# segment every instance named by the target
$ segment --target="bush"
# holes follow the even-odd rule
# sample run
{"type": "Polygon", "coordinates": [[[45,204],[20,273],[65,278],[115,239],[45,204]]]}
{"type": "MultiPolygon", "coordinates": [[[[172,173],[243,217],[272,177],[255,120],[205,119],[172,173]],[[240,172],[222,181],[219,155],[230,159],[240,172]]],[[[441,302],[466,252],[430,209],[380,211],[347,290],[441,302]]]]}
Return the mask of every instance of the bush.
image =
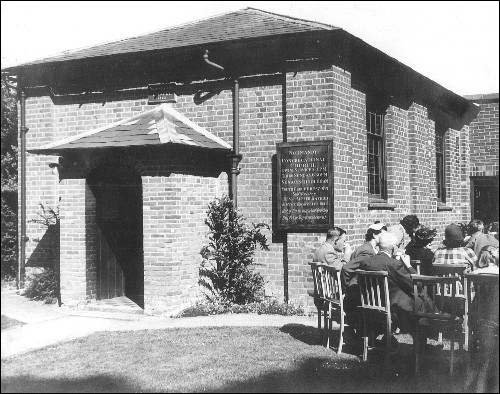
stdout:
{"type": "Polygon", "coordinates": [[[31,274],[27,279],[27,283],[25,289],[24,295],[29,298],[33,300],[42,300],[48,303],[52,303],[56,302],[57,298],[57,279],[54,270],[47,268],[45,270],[39,273],[31,274]]]}
{"type": "MultiPolygon", "coordinates": [[[[9,203],[9,199],[6,198],[7,192],[1,196],[1,274],[1,278],[9,280],[15,278],[17,269],[17,213],[13,207],[14,203],[9,203]]],[[[17,199],[17,194],[13,196],[17,199]]]]}
{"type": "Polygon", "coordinates": [[[269,230],[269,226],[263,223],[253,224],[249,227],[245,222],[245,218],[235,209],[232,201],[227,196],[210,202],[205,222],[209,229],[208,245],[204,246],[200,252],[203,258],[199,272],[200,277],[199,284],[208,290],[207,298],[213,301],[220,300],[224,303],[245,304],[258,301],[263,297],[264,280],[262,276],[250,269],[254,265],[253,258],[257,246],[268,251],[267,239],[261,231],[265,228],[269,230]]]}
{"type": "Polygon", "coordinates": [[[213,315],[219,314],[230,313],[236,314],[241,313],[273,314],[286,316],[297,315],[306,315],[302,307],[284,303],[277,300],[278,299],[271,298],[258,302],[254,302],[246,304],[233,304],[222,301],[219,299],[215,299],[197,302],[192,306],[185,309],[173,317],[177,318],[184,317],[189,317],[213,315]]]}

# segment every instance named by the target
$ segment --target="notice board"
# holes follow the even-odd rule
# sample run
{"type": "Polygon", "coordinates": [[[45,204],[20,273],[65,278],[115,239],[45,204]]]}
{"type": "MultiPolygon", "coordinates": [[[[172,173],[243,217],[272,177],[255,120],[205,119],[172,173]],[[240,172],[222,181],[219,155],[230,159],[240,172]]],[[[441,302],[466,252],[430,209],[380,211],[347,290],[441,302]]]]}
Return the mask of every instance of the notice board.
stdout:
{"type": "Polygon", "coordinates": [[[277,222],[278,230],[290,232],[307,230],[312,231],[323,231],[333,225],[333,140],[324,141],[308,141],[277,144],[277,222]]]}

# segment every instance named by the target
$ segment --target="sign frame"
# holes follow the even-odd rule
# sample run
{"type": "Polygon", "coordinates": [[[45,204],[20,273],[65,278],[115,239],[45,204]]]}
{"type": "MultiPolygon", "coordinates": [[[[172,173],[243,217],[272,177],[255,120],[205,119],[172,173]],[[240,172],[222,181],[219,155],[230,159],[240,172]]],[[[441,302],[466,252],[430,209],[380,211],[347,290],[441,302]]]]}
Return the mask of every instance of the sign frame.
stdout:
{"type": "Polygon", "coordinates": [[[278,231],[291,232],[309,232],[324,231],[334,225],[334,188],[333,165],[333,140],[317,140],[315,141],[306,141],[284,142],[276,143],[277,161],[277,213],[276,226],[278,231]],[[281,224],[282,204],[282,194],[281,190],[282,186],[282,178],[281,174],[283,149],[294,147],[302,147],[307,148],[317,146],[327,146],[327,150],[328,196],[328,224],[319,224],[315,223],[307,224],[281,224]]]}

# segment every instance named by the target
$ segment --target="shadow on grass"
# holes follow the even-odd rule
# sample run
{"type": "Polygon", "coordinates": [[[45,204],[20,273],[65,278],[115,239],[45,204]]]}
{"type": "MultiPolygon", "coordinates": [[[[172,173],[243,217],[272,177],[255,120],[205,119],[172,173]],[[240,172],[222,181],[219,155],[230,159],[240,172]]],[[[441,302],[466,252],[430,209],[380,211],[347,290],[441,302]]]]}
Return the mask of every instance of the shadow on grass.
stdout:
{"type": "Polygon", "coordinates": [[[327,358],[309,358],[299,362],[292,371],[276,371],[267,373],[256,378],[231,383],[221,388],[207,388],[208,391],[221,392],[394,392],[398,393],[407,392],[461,392],[463,388],[463,378],[459,376],[451,378],[446,375],[436,374],[430,374],[424,377],[415,377],[399,373],[393,368],[383,369],[383,362],[361,363],[353,359],[344,359],[334,360],[327,358]]]}
{"type": "Polygon", "coordinates": [[[318,328],[301,324],[290,323],[292,324],[287,324],[280,328],[281,332],[288,334],[294,338],[308,345],[322,345],[322,340],[323,330],[319,330],[318,328]]]}
{"type": "Polygon", "coordinates": [[[141,389],[128,382],[125,378],[105,375],[91,376],[83,378],[73,379],[41,378],[28,375],[21,375],[21,376],[2,378],[1,383],[1,393],[13,392],[38,393],[84,393],[107,392],[136,392],[141,389]]]}

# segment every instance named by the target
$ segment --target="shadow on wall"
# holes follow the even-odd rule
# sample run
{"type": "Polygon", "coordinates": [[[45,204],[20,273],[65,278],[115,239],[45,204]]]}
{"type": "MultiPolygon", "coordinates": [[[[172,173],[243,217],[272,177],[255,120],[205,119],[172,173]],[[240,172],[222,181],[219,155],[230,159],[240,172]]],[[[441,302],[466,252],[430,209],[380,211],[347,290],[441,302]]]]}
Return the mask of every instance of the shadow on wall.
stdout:
{"type": "Polygon", "coordinates": [[[37,245],[27,260],[26,267],[49,267],[55,269],[58,267],[60,258],[60,228],[59,224],[56,224],[48,226],[46,231],[41,238],[32,240],[37,243],[37,245]]]}

